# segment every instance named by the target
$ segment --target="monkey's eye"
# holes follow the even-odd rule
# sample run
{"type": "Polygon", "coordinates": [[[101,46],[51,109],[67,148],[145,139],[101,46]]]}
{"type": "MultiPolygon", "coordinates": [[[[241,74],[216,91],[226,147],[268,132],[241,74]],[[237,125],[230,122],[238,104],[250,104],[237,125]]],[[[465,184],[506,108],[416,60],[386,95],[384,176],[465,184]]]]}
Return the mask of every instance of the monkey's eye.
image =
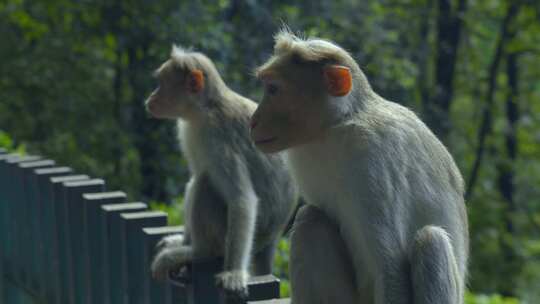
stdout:
{"type": "Polygon", "coordinates": [[[278,89],[277,85],[273,84],[268,84],[266,87],[266,93],[270,95],[275,95],[276,93],[277,95],[278,89]]]}

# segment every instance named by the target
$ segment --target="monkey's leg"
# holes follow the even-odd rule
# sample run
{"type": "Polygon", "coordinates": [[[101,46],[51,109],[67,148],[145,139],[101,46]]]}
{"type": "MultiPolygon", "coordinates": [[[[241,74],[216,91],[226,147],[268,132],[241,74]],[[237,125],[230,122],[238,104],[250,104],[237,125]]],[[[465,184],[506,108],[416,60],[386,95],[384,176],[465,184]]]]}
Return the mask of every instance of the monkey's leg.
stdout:
{"type": "Polygon", "coordinates": [[[306,205],[299,210],[293,226],[291,237],[290,264],[290,273],[292,297],[292,304],[313,304],[317,303],[324,304],[339,304],[359,303],[360,298],[355,288],[356,283],[352,270],[352,262],[346,251],[345,245],[336,226],[323,212],[312,206],[306,205]]]}
{"type": "Polygon", "coordinates": [[[154,258],[151,267],[153,277],[160,280],[163,280],[167,278],[169,271],[179,267],[183,264],[191,260],[193,255],[193,251],[191,246],[187,246],[174,244],[174,245],[167,247],[162,248],[154,258]]]}
{"type": "Polygon", "coordinates": [[[215,191],[211,186],[206,176],[192,178],[186,186],[185,202],[186,220],[185,232],[184,236],[170,236],[163,239],[158,246],[159,251],[153,260],[151,268],[154,277],[158,279],[165,279],[168,275],[169,271],[176,269],[196,258],[213,257],[222,255],[223,249],[223,242],[225,227],[225,208],[221,200],[215,191]]]}
{"type": "Polygon", "coordinates": [[[186,246],[191,244],[191,214],[193,203],[195,199],[196,190],[197,186],[197,179],[193,176],[188,182],[185,187],[184,196],[184,214],[187,215],[184,219],[184,234],[177,234],[164,237],[156,246],[157,251],[161,251],[165,248],[168,248],[186,246]]]}
{"type": "Polygon", "coordinates": [[[167,248],[178,247],[186,245],[185,243],[184,236],[183,234],[174,234],[172,235],[166,236],[161,239],[156,246],[157,251],[161,251],[162,249],[167,248]]]}
{"type": "Polygon", "coordinates": [[[192,177],[186,185],[184,196],[184,213],[186,214],[185,223],[185,231],[184,235],[174,235],[165,237],[157,244],[156,248],[157,254],[154,256],[151,267],[153,277],[157,279],[166,279],[169,272],[175,268],[177,268],[192,258],[192,248],[190,247],[191,239],[191,219],[192,207],[196,198],[196,191],[198,182],[197,178],[192,177]]]}
{"type": "Polygon", "coordinates": [[[226,233],[227,223],[227,213],[226,206],[222,198],[212,185],[208,176],[202,176],[198,178],[196,185],[193,188],[194,193],[191,209],[190,218],[191,242],[193,249],[194,258],[207,258],[223,256],[224,250],[224,241],[226,233]]]}
{"type": "Polygon", "coordinates": [[[463,286],[460,277],[450,238],[445,230],[439,227],[433,226],[425,226],[417,232],[411,254],[411,264],[412,278],[414,293],[414,304],[429,304],[433,303],[444,304],[461,304],[463,300],[463,286]]]}
{"type": "Polygon", "coordinates": [[[278,239],[272,241],[265,247],[255,254],[253,258],[253,275],[263,275],[272,274],[273,260],[277,245],[279,241],[279,237],[278,239]]]}

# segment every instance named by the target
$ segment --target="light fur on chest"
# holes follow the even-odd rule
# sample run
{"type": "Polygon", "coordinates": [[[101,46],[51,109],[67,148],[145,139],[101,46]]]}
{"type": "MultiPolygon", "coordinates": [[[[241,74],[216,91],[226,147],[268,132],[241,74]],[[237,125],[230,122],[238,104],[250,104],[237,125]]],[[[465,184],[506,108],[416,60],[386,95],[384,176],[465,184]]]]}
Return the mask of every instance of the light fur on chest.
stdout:
{"type": "Polygon", "coordinates": [[[207,148],[205,140],[204,131],[201,127],[195,126],[188,123],[179,121],[178,124],[178,135],[183,154],[186,159],[191,172],[193,175],[197,175],[201,174],[207,170],[209,166],[209,159],[206,155],[207,148]]]}

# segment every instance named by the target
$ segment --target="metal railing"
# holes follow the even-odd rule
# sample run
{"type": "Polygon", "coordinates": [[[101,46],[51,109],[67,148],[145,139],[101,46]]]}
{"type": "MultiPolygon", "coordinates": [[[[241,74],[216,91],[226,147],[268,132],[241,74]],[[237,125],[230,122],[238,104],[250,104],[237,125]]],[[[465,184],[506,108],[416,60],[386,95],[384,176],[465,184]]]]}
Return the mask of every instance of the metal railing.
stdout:
{"type": "MultiPolygon", "coordinates": [[[[214,276],[222,267],[220,260],[197,261],[190,265],[187,280],[180,282],[172,280],[163,283],[152,280],[149,267],[156,243],[164,236],[184,231],[181,226],[167,226],[167,216],[165,212],[148,210],[147,204],[140,202],[127,202],[125,193],[121,191],[108,191],[105,180],[74,172],[70,167],[58,166],[55,161],[35,156],[11,154],[0,148],[0,303],[13,304],[41,303],[52,304],[121,304],[202,303],[206,304],[223,303],[245,303],[245,301],[227,299],[215,284],[214,276]]],[[[279,298],[279,280],[272,275],[253,278],[249,282],[249,301],[263,301],[260,303],[277,303],[283,300],[268,300],[279,298]]]]}

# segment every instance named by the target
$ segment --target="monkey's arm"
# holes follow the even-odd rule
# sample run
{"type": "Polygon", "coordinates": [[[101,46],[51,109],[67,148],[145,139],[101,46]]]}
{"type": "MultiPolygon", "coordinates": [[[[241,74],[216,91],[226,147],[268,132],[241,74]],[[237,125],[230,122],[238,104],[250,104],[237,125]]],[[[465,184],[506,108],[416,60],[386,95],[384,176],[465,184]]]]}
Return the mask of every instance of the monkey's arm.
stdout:
{"type": "Polygon", "coordinates": [[[248,270],[253,243],[257,213],[257,209],[258,199],[256,195],[245,163],[240,158],[236,158],[232,161],[234,165],[229,164],[228,169],[215,172],[216,180],[215,182],[216,186],[223,196],[227,205],[227,227],[224,259],[224,272],[218,275],[218,281],[225,289],[243,294],[247,293],[247,286],[248,270]]]}

